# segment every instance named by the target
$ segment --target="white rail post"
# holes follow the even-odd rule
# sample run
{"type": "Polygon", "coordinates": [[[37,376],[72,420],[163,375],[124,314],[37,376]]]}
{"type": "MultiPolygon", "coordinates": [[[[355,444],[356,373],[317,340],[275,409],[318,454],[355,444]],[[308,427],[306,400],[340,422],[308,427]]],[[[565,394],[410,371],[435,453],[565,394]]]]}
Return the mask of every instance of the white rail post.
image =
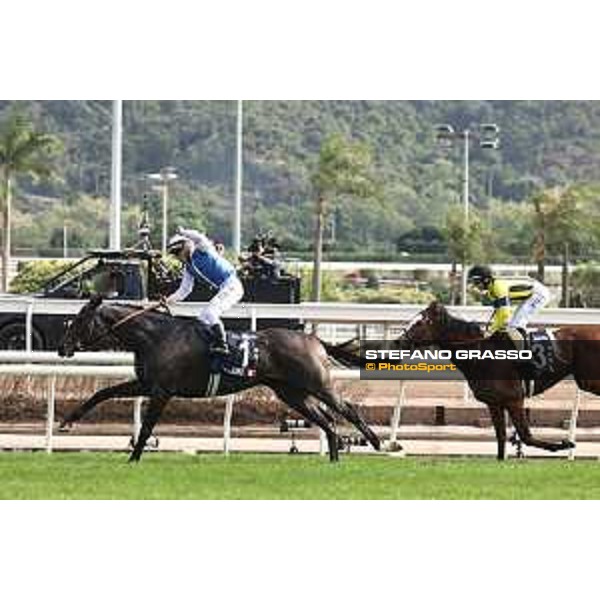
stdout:
{"type": "Polygon", "coordinates": [[[323,456],[327,454],[327,438],[325,432],[321,429],[320,428],[319,445],[319,453],[322,457],[323,456]]]}
{"type": "MultiPolygon", "coordinates": [[[[33,306],[34,300],[31,298],[27,301],[25,317],[25,350],[29,355],[33,349],[33,306]]],[[[26,380],[27,392],[29,394],[33,394],[32,377],[28,376],[26,380]]]]}
{"type": "Polygon", "coordinates": [[[469,400],[470,390],[468,382],[466,379],[463,385],[463,400],[466,404],[469,400]]]}
{"type": "Polygon", "coordinates": [[[138,439],[141,428],[141,414],[143,399],[142,397],[138,397],[134,399],[133,409],[133,413],[132,436],[133,445],[134,447],[138,439]]]}
{"type": "MultiPolygon", "coordinates": [[[[233,405],[239,395],[235,394],[231,394],[226,397],[226,402],[223,426],[223,451],[226,456],[228,456],[230,452],[231,432],[231,425],[233,409],[233,405]]],[[[255,306],[250,306],[250,327],[252,332],[257,332],[257,314],[255,306]]]]}
{"type": "Polygon", "coordinates": [[[46,429],[46,452],[51,455],[53,448],[53,429],[55,410],[56,381],[58,376],[53,375],[47,379],[48,385],[47,414],[46,429]]]}
{"type": "Polygon", "coordinates": [[[324,431],[325,430],[323,430],[319,428],[319,455],[324,457],[327,453],[327,437],[324,431]]]}
{"type": "MultiPolygon", "coordinates": [[[[389,342],[390,340],[390,323],[386,321],[383,325],[383,338],[386,343],[389,342]]],[[[386,344],[386,348],[388,348],[387,344],[386,344]]]]}
{"type": "Polygon", "coordinates": [[[402,379],[399,383],[399,388],[398,397],[394,409],[390,426],[391,432],[390,430],[389,449],[392,451],[396,451],[397,447],[397,437],[401,416],[402,405],[404,404],[405,398],[405,381],[402,379]]]}
{"type": "Polygon", "coordinates": [[[33,348],[33,327],[32,323],[33,317],[33,299],[31,299],[27,302],[25,320],[26,337],[25,344],[25,348],[26,352],[31,352],[33,348]]]}
{"type": "MultiPolygon", "coordinates": [[[[576,430],[579,410],[581,397],[581,390],[577,387],[572,409],[571,413],[569,429],[569,435],[568,439],[573,443],[577,442],[576,441],[576,430]]],[[[568,460],[573,461],[575,458],[575,448],[570,448],[568,455],[568,460]]]]}
{"type": "Polygon", "coordinates": [[[224,453],[227,457],[230,452],[231,428],[231,424],[233,408],[233,404],[237,396],[233,394],[226,397],[226,403],[224,419],[224,426],[223,449],[224,453]]]}

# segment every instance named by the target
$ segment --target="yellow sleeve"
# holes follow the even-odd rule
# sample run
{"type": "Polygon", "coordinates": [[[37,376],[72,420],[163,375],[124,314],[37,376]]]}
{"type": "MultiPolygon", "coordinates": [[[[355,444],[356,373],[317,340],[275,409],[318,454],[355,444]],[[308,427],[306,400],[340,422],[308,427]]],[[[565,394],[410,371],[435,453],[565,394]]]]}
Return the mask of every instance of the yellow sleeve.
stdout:
{"type": "Polygon", "coordinates": [[[509,286],[507,282],[500,280],[493,280],[489,289],[489,297],[493,304],[495,310],[489,330],[493,333],[506,327],[510,319],[512,311],[510,307],[509,286]]]}
{"type": "Polygon", "coordinates": [[[492,321],[489,328],[490,333],[494,333],[505,328],[506,328],[511,316],[511,308],[507,305],[496,309],[494,313],[492,321]]]}
{"type": "Polygon", "coordinates": [[[494,279],[488,288],[489,292],[490,300],[495,301],[509,297],[509,286],[506,281],[494,279]]]}

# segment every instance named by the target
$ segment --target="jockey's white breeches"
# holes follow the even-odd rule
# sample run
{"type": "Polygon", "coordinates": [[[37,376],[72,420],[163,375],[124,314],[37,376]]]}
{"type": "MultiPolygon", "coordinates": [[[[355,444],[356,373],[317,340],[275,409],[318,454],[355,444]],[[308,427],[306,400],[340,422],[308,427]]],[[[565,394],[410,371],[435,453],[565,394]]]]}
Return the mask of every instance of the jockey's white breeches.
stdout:
{"type": "Polygon", "coordinates": [[[533,314],[545,306],[550,301],[550,295],[548,289],[544,286],[540,284],[534,284],[533,292],[530,298],[523,302],[514,312],[508,324],[508,327],[517,328],[525,328],[533,314]]]}
{"type": "Polygon", "coordinates": [[[221,323],[220,318],[222,314],[241,300],[244,293],[244,289],[242,284],[236,275],[231,276],[222,284],[217,293],[199,315],[199,320],[211,326],[221,323]]]}

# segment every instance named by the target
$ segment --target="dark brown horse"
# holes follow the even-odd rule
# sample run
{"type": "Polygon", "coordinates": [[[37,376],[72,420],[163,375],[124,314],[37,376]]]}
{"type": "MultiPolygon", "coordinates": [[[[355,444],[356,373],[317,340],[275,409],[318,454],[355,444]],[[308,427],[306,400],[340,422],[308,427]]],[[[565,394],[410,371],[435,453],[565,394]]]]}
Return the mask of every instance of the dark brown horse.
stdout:
{"type": "MultiPolygon", "coordinates": [[[[453,361],[466,378],[475,398],[487,405],[492,419],[498,444],[497,456],[499,460],[505,459],[506,429],[506,411],[510,417],[522,442],[526,444],[554,452],[574,447],[568,438],[555,443],[534,437],[528,424],[524,407],[525,394],[519,365],[511,361],[454,360],[453,361]]],[[[534,395],[540,394],[566,377],[572,375],[580,389],[600,396],[600,327],[588,325],[563,327],[555,331],[557,355],[552,369],[545,371],[535,380],[534,395]]],[[[435,345],[444,350],[471,349],[492,349],[512,345],[507,336],[485,338],[479,325],[459,319],[451,315],[441,303],[433,302],[420,315],[404,333],[400,341],[410,346],[435,345]]]]}
{"type": "MultiPolygon", "coordinates": [[[[191,398],[206,396],[210,375],[210,335],[207,327],[193,319],[180,318],[155,310],[143,309],[129,305],[105,304],[98,296],[84,306],[68,328],[58,353],[71,357],[75,351],[97,349],[100,343],[110,340],[112,345],[134,353],[136,379],[100,390],[66,416],[61,425],[62,430],[69,427],[97,405],[109,399],[145,396],[149,398],[140,433],[129,460],[138,461],[148,440],[166,405],[172,396],[191,398]]],[[[323,344],[314,336],[284,329],[267,329],[256,334],[259,357],[255,377],[251,379],[223,378],[215,395],[226,395],[261,384],[272,388],[281,400],[324,431],[327,437],[330,461],[338,460],[338,437],[335,432],[334,415],[339,415],[354,425],[376,449],[380,449],[380,441],[353,406],[343,400],[334,392],[329,371],[330,362],[323,344]]]]}

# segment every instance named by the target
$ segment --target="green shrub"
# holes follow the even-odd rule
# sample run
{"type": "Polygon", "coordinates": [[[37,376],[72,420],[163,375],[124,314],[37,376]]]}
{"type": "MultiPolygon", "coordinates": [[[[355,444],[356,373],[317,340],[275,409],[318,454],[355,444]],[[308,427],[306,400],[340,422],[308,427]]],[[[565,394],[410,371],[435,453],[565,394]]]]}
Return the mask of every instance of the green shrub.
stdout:
{"type": "MultiPolygon", "coordinates": [[[[373,304],[377,303],[404,304],[426,304],[437,298],[445,300],[448,295],[447,283],[441,280],[437,280],[437,284],[429,289],[417,289],[413,287],[398,287],[380,284],[375,271],[367,270],[359,272],[362,277],[367,277],[367,283],[364,288],[348,284],[341,273],[322,271],[322,301],[331,302],[364,303],[373,304]]],[[[303,269],[300,274],[302,278],[302,301],[309,301],[311,297],[312,283],[312,269],[303,269]]]]}
{"type": "Polygon", "coordinates": [[[17,293],[24,294],[38,292],[44,283],[65,268],[70,262],[61,260],[38,260],[20,263],[17,276],[11,281],[9,291],[13,293],[17,293]]]}
{"type": "Polygon", "coordinates": [[[588,262],[576,268],[571,277],[571,297],[573,306],[590,307],[588,308],[600,307],[600,264],[592,262],[588,262]]]}
{"type": "MultiPolygon", "coordinates": [[[[321,301],[340,302],[346,301],[340,298],[343,294],[342,286],[344,281],[340,274],[328,271],[321,271],[321,301]]],[[[301,289],[301,302],[307,302],[311,301],[312,295],[312,269],[302,269],[299,274],[302,282],[301,289]]]]}
{"type": "Polygon", "coordinates": [[[435,294],[427,290],[420,290],[413,288],[395,288],[387,286],[378,289],[368,288],[358,288],[354,290],[346,292],[344,302],[351,302],[373,304],[427,304],[436,298],[435,294]]]}

